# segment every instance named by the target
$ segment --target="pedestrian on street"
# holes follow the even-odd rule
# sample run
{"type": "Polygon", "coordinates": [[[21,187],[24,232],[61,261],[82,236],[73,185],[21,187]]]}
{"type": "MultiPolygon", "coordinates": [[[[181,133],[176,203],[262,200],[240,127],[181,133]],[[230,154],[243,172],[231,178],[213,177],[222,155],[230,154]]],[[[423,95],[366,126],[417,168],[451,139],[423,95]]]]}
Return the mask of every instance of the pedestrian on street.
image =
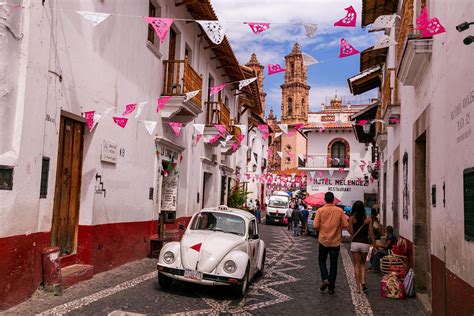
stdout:
{"type": "Polygon", "coordinates": [[[260,217],[261,219],[261,209],[259,200],[256,200],[255,215],[258,222],[259,223],[261,222],[260,217]]]}
{"type": "Polygon", "coordinates": [[[248,210],[253,214],[254,214],[254,207],[255,207],[253,202],[252,199],[250,199],[248,204],[247,205],[248,210]]]}
{"type": "Polygon", "coordinates": [[[389,253],[388,251],[392,249],[393,245],[397,245],[397,238],[394,233],[393,227],[391,226],[387,226],[386,229],[387,235],[385,244],[381,246],[377,246],[377,249],[371,259],[371,265],[370,269],[380,271],[380,260],[389,253]]]}
{"type": "Polygon", "coordinates": [[[300,228],[300,227],[302,220],[302,213],[300,210],[298,205],[296,204],[291,216],[292,218],[294,234],[295,237],[301,235],[300,228]]]}
{"type": "Polygon", "coordinates": [[[356,284],[356,292],[361,294],[361,290],[365,293],[367,293],[368,289],[365,282],[366,262],[371,242],[375,244],[373,224],[371,217],[366,215],[364,203],[361,201],[356,201],[352,207],[352,212],[349,224],[349,231],[352,237],[351,240],[351,250],[354,261],[354,269],[356,284]]]}
{"type": "Polygon", "coordinates": [[[303,205],[302,210],[302,235],[304,232],[304,235],[308,235],[308,220],[309,212],[306,205],[302,204],[303,205]]]}
{"type": "Polygon", "coordinates": [[[319,231],[319,254],[318,256],[322,282],[319,290],[324,291],[328,288],[329,294],[334,294],[335,290],[335,284],[337,273],[337,266],[340,250],[340,246],[342,239],[342,228],[346,229],[350,226],[342,209],[334,205],[334,194],[328,191],[325,195],[325,202],[327,203],[316,212],[316,217],[314,221],[314,228],[319,231]],[[326,263],[329,254],[330,260],[330,270],[328,275],[326,263]]]}
{"type": "Polygon", "coordinates": [[[292,215],[293,209],[290,207],[289,206],[286,212],[285,217],[287,218],[288,222],[288,231],[291,231],[292,225],[292,215]]]}

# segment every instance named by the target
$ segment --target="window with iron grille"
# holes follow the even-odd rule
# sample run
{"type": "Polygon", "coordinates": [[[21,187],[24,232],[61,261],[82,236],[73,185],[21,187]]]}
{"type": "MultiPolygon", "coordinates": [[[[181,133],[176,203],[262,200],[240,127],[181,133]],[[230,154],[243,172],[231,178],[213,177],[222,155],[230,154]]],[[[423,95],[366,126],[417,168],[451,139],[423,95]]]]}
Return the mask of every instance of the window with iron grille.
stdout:
{"type": "Polygon", "coordinates": [[[48,157],[43,157],[42,160],[41,178],[40,185],[40,199],[43,198],[47,198],[49,172],[50,158],[48,157]]]}
{"type": "Polygon", "coordinates": [[[331,166],[334,167],[345,167],[346,155],[346,147],[344,143],[342,142],[336,142],[332,145],[331,150],[331,166]]]}
{"type": "Polygon", "coordinates": [[[464,194],[464,229],[465,239],[469,241],[474,241],[474,168],[464,170],[463,184],[464,194]]]}

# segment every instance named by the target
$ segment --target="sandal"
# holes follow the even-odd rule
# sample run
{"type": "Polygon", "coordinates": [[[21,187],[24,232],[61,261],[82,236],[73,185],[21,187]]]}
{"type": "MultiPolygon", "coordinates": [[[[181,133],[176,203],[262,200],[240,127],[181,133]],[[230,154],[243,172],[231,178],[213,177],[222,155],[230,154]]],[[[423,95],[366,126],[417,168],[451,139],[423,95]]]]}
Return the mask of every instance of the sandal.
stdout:
{"type": "Polygon", "coordinates": [[[362,290],[364,293],[368,293],[368,289],[366,285],[367,284],[362,283],[362,290]]]}

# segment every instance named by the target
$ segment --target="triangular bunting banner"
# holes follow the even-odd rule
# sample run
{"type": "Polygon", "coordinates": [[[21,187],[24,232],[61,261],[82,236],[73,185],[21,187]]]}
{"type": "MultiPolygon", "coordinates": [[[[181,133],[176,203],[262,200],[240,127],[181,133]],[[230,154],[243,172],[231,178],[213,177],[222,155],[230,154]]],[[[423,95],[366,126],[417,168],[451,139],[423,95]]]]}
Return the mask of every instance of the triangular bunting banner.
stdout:
{"type": "Polygon", "coordinates": [[[127,124],[128,120],[127,118],[117,117],[113,117],[113,121],[119,126],[124,129],[127,124]]]}
{"type": "Polygon", "coordinates": [[[238,147],[238,145],[234,143],[234,144],[231,145],[232,152],[236,153],[235,152],[237,151],[238,147]]]}
{"type": "Polygon", "coordinates": [[[227,86],[227,83],[223,83],[225,84],[221,84],[216,86],[211,86],[210,89],[210,96],[214,95],[218,93],[222,90],[227,86]]]}
{"type": "Polygon", "coordinates": [[[302,123],[298,123],[297,125],[296,123],[294,127],[296,131],[297,129],[298,131],[302,129],[303,127],[304,129],[304,124],[302,123]]]}
{"type": "Polygon", "coordinates": [[[262,133],[263,139],[268,139],[269,135],[269,129],[267,124],[258,124],[258,128],[262,133]]]}
{"type": "Polygon", "coordinates": [[[218,131],[221,135],[226,135],[226,126],[221,124],[215,124],[214,126],[218,131]]]}
{"type": "Polygon", "coordinates": [[[344,168],[343,167],[339,168],[340,175],[341,174],[345,173],[344,172],[344,168]]]}
{"type": "Polygon", "coordinates": [[[254,82],[257,78],[258,77],[254,77],[252,78],[239,81],[239,90],[240,90],[246,86],[247,86],[251,83],[254,82]]]}
{"type": "Polygon", "coordinates": [[[195,134],[195,145],[197,145],[199,141],[202,137],[204,135],[200,134],[195,134]]]}
{"type": "Polygon", "coordinates": [[[283,133],[284,132],[276,132],[275,134],[275,138],[276,138],[280,137],[283,133]]]}
{"type": "Polygon", "coordinates": [[[111,15],[107,13],[94,12],[86,11],[75,11],[79,14],[85,19],[89,21],[95,26],[99,25],[101,23],[111,15]]]}
{"type": "Polygon", "coordinates": [[[287,69],[283,68],[278,64],[268,64],[267,68],[268,70],[268,75],[271,75],[276,73],[285,72],[286,70],[287,69]]]}
{"type": "Polygon", "coordinates": [[[441,24],[437,17],[431,18],[422,30],[422,37],[429,37],[446,32],[446,29],[441,24]]]}
{"type": "Polygon", "coordinates": [[[123,116],[130,114],[136,109],[137,105],[137,104],[133,103],[135,104],[127,104],[126,107],[125,111],[122,113],[122,117],[123,116]]]}
{"type": "Polygon", "coordinates": [[[303,59],[303,64],[306,66],[308,66],[320,63],[317,59],[310,55],[306,53],[302,53],[303,59]]]}
{"type": "Polygon", "coordinates": [[[220,44],[223,40],[225,35],[225,31],[223,27],[219,21],[198,20],[197,23],[199,23],[211,41],[215,44],[220,44]]]}
{"type": "Polygon", "coordinates": [[[169,125],[172,129],[176,136],[177,137],[179,137],[181,132],[181,129],[183,124],[178,122],[168,122],[169,125]]]}
{"type": "Polygon", "coordinates": [[[342,38],[340,42],[340,53],[339,58],[342,58],[357,54],[360,52],[356,49],[343,38],[342,38]]]}
{"type": "Polygon", "coordinates": [[[283,158],[283,156],[281,151],[278,151],[277,153],[280,158],[283,158]]]}
{"type": "Polygon", "coordinates": [[[193,91],[185,93],[185,98],[183,102],[187,102],[188,101],[194,97],[199,94],[200,90],[197,90],[193,91]]]}
{"type": "Polygon", "coordinates": [[[217,141],[218,141],[221,136],[220,134],[217,134],[208,141],[209,144],[213,144],[217,141]]]}
{"type": "Polygon", "coordinates": [[[286,134],[288,134],[288,125],[286,124],[278,124],[278,127],[286,134]]]}
{"type": "Polygon", "coordinates": [[[315,177],[316,171],[310,171],[309,174],[310,172],[310,177],[313,178],[315,177]]]}
{"type": "Polygon", "coordinates": [[[142,121],[146,129],[150,136],[151,135],[152,135],[154,131],[157,124],[157,121],[148,121],[144,120],[146,121],[142,121]]]}
{"type": "Polygon", "coordinates": [[[428,13],[426,7],[423,7],[423,8],[420,14],[416,19],[416,25],[417,25],[416,29],[421,30],[423,30],[426,26],[428,23],[429,18],[428,17],[428,13]]]}
{"type": "Polygon", "coordinates": [[[249,25],[254,34],[258,34],[270,28],[270,23],[251,22],[245,22],[243,23],[249,25]]]}
{"type": "Polygon", "coordinates": [[[233,125],[239,128],[241,132],[241,134],[245,136],[246,134],[247,136],[247,126],[245,125],[233,125]]]}
{"type": "Polygon", "coordinates": [[[334,23],[334,26],[349,27],[354,27],[356,26],[356,22],[357,16],[355,9],[351,6],[348,7],[343,10],[346,10],[347,12],[346,16],[340,20],[334,23]]]}
{"type": "Polygon", "coordinates": [[[199,134],[203,135],[204,133],[205,124],[193,124],[193,125],[195,129],[199,134]]]}
{"type": "Polygon", "coordinates": [[[391,28],[395,27],[396,20],[398,16],[397,14],[393,14],[391,15],[382,15],[376,18],[376,19],[372,25],[371,30],[382,29],[387,28],[391,28]]]}
{"type": "Polygon", "coordinates": [[[137,110],[135,116],[135,118],[138,118],[141,114],[145,105],[149,102],[146,101],[144,102],[138,103],[137,106],[137,110]]]}
{"type": "Polygon", "coordinates": [[[397,42],[391,39],[390,36],[386,35],[382,35],[378,37],[376,43],[373,48],[374,50],[388,47],[397,44],[397,42]]]}
{"type": "Polygon", "coordinates": [[[144,17],[145,21],[150,24],[151,24],[162,44],[164,43],[164,40],[174,20],[171,18],[164,18],[148,17],[144,17]]]}
{"type": "Polygon", "coordinates": [[[224,141],[220,141],[221,145],[221,146],[225,147],[227,145],[227,141],[223,140],[224,141]]]}
{"type": "Polygon", "coordinates": [[[95,111],[86,111],[88,112],[84,112],[84,116],[86,120],[87,125],[90,133],[94,127],[94,115],[95,111]]]}
{"type": "Polygon", "coordinates": [[[237,136],[237,141],[239,145],[241,144],[244,138],[244,136],[245,135],[241,134],[237,136]]]}
{"type": "Polygon", "coordinates": [[[359,164],[359,166],[362,172],[364,172],[365,166],[364,164],[359,164]]]}
{"type": "Polygon", "coordinates": [[[305,34],[308,38],[313,38],[315,36],[318,26],[315,24],[304,24],[305,34]]]}
{"type": "Polygon", "coordinates": [[[166,96],[164,97],[160,97],[157,102],[157,106],[156,111],[157,112],[163,108],[171,98],[171,96],[166,96]]]}
{"type": "Polygon", "coordinates": [[[226,142],[230,141],[234,136],[232,135],[227,135],[225,139],[226,142]]]}
{"type": "Polygon", "coordinates": [[[330,169],[328,171],[330,176],[332,177],[334,173],[334,170],[330,169]]]}
{"type": "Polygon", "coordinates": [[[319,177],[322,178],[323,178],[323,171],[320,170],[319,173],[319,177]]]}

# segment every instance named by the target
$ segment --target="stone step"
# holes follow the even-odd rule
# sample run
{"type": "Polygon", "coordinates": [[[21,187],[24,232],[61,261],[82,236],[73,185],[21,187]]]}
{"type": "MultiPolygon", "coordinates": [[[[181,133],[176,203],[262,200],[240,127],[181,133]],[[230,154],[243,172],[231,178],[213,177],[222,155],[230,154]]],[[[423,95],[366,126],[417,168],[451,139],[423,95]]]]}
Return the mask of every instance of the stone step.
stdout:
{"type": "Polygon", "coordinates": [[[76,264],[71,265],[61,269],[62,281],[62,288],[64,289],[85,280],[91,279],[94,274],[94,268],[92,265],[76,264]]]}

